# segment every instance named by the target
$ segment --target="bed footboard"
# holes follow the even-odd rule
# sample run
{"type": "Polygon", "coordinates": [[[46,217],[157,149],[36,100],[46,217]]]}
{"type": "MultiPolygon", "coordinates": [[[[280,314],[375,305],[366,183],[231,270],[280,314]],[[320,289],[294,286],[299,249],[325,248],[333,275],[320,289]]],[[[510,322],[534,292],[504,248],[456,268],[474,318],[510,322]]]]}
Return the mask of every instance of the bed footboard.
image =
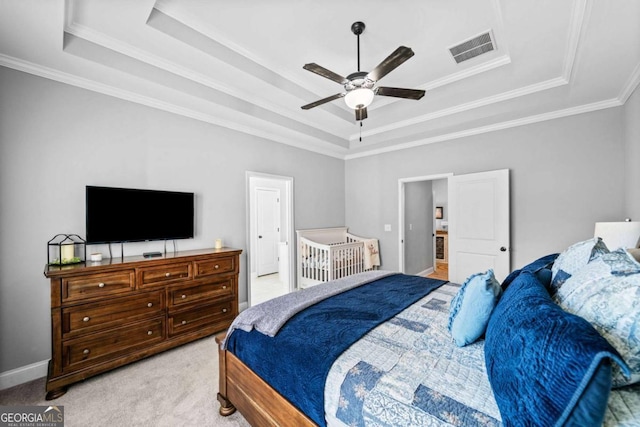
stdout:
{"type": "Polygon", "coordinates": [[[220,345],[225,336],[225,332],[216,336],[216,341],[218,345],[219,359],[219,391],[216,397],[221,406],[219,411],[222,416],[228,416],[235,412],[236,408],[252,426],[271,426],[275,425],[289,427],[311,427],[317,425],[307,417],[258,376],[233,354],[222,349],[220,345]]]}

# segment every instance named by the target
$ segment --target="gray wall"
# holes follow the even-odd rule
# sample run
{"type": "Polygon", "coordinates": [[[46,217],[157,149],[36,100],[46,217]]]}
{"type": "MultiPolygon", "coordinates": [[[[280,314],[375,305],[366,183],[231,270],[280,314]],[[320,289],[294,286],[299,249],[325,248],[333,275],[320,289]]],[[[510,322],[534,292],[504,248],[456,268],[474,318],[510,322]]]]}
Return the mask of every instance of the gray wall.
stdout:
{"type": "MultiPolygon", "coordinates": [[[[46,242],[57,233],[84,233],[84,187],[88,184],[191,191],[196,192],[196,239],[178,242],[178,249],[211,247],[215,238],[222,238],[225,244],[246,250],[245,170],[294,177],[295,229],[347,225],[354,234],[380,238],[382,268],[396,269],[398,260],[398,179],[444,173],[466,173],[505,168],[511,169],[513,268],[521,266],[538,256],[560,250],[576,240],[592,236],[594,221],[617,220],[626,216],[640,220],[640,171],[637,166],[640,155],[640,96],[637,89],[625,106],[372,157],[343,161],[278,144],[233,131],[0,67],[0,373],[50,359],[49,283],[42,274],[46,260],[46,242]],[[384,224],[392,224],[392,231],[384,232],[384,224]]],[[[125,256],[160,249],[159,243],[125,244],[125,256]]],[[[246,258],[243,254],[240,281],[240,301],[246,301],[246,258]]]]}
{"type": "MultiPolygon", "coordinates": [[[[48,280],[43,276],[47,241],[59,233],[85,234],[85,185],[100,185],[188,191],[196,192],[196,239],[177,241],[179,250],[213,247],[215,238],[222,238],[225,245],[246,250],[241,259],[240,302],[247,301],[245,178],[246,170],[294,177],[295,228],[317,228],[345,225],[344,161],[286,146],[136,104],[0,67],[0,373],[50,359],[50,293],[48,280]]],[[[133,255],[152,250],[162,250],[162,242],[124,244],[125,255],[133,255]]]]}
{"type": "MultiPolygon", "coordinates": [[[[357,229],[357,234],[380,236],[380,251],[384,269],[398,269],[398,179],[449,173],[460,174],[501,169],[510,169],[512,268],[517,268],[545,254],[560,251],[570,244],[593,235],[595,221],[617,221],[625,215],[625,183],[624,160],[627,153],[637,149],[640,140],[636,139],[625,144],[623,135],[625,112],[623,106],[484,134],[466,138],[367,157],[351,159],[346,162],[346,222],[357,229]],[[384,232],[384,224],[392,224],[392,232],[384,232]]],[[[634,130],[638,130],[637,115],[628,118],[634,130]]],[[[627,192],[628,197],[638,194],[637,186],[627,192]]]]}
{"type": "Polygon", "coordinates": [[[635,221],[640,221],[640,89],[636,88],[635,92],[631,96],[625,104],[624,109],[625,113],[624,118],[624,138],[626,146],[626,155],[625,172],[626,178],[625,183],[626,189],[625,208],[623,217],[628,217],[635,221]]]}
{"type": "Polygon", "coordinates": [[[405,273],[410,274],[417,274],[430,268],[434,267],[433,242],[433,213],[434,209],[433,204],[432,181],[420,181],[405,183],[405,219],[404,223],[405,233],[405,273]]]}

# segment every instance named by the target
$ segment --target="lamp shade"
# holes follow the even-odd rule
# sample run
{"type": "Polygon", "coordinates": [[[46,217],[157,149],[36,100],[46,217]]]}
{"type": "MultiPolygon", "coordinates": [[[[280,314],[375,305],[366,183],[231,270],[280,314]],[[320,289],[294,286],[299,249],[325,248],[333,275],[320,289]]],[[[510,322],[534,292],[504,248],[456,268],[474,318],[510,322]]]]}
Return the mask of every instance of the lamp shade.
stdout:
{"type": "Polygon", "coordinates": [[[347,106],[353,109],[365,108],[369,106],[374,98],[374,94],[373,90],[366,88],[360,88],[349,91],[344,98],[347,106]]]}
{"type": "Polygon", "coordinates": [[[611,251],[620,248],[637,248],[640,238],[640,222],[623,221],[625,222],[597,222],[595,225],[594,237],[600,237],[611,251]]]}

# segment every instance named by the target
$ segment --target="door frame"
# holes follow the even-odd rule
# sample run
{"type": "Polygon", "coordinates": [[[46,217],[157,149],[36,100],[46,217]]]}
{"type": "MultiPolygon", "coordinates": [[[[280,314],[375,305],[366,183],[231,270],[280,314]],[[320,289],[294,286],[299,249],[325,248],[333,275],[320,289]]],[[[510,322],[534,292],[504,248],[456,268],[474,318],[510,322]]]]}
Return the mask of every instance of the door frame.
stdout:
{"type": "Polygon", "coordinates": [[[455,174],[451,173],[442,173],[433,175],[421,176],[404,178],[400,178],[398,181],[399,209],[398,207],[399,215],[398,227],[399,243],[398,269],[401,273],[405,273],[405,252],[404,248],[405,232],[404,215],[405,217],[405,184],[414,182],[431,181],[442,179],[447,179],[455,174]]]}
{"type": "Polygon", "coordinates": [[[287,249],[289,270],[287,275],[289,292],[294,290],[295,267],[294,248],[295,233],[294,230],[294,181],[293,177],[277,175],[252,171],[246,171],[246,227],[247,269],[247,306],[251,307],[251,286],[253,278],[252,264],[253,256],[253,243],[256,233],[255,227],[252,223],[251,218],[251,207],[254,202],[252,197],[251,184],[255,179],[262,179],[277,180],[283,182],[285,189],[284,194],[281,193],[281,209],[284,209],[285,215],[285,223],[280,226],[287,231],[287,249]]]}

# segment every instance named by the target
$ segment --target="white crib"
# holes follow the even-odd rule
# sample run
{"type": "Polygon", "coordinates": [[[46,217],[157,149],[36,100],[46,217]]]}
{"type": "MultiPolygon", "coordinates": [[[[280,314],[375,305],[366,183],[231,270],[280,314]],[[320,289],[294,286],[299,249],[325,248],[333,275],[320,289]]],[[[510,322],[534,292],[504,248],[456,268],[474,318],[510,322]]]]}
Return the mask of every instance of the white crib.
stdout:
{"type": "Polygon", "coordinates": [[[297,230],[297,264],[298,287],[303,288],[376,268],[379,266],[378,245],[376,239],[364,238],[348,233],[348,227],[297,230]]]}

